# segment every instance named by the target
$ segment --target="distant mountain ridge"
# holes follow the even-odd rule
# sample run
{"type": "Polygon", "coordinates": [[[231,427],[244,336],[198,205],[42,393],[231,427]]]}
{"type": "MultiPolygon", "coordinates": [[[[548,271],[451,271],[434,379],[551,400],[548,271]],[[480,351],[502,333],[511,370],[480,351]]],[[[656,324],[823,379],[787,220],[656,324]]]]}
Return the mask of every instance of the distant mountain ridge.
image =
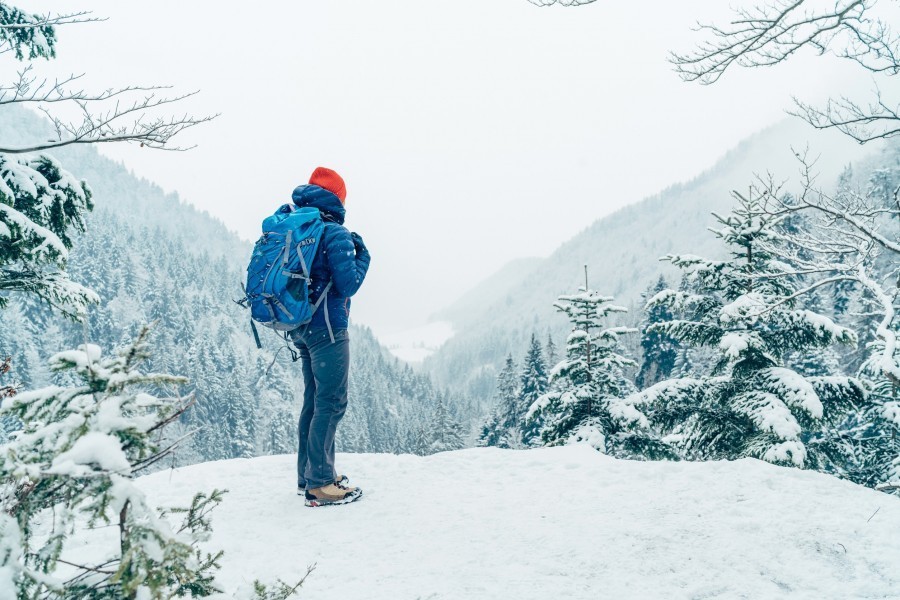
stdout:
{"type": "Polygon", "coordinates": [[[604,294],[614,296],[619,304],[636,305],[642,292],[662,274],[674,282],[678,271],[658,259],[668,253],[692,253],[712,257],[722,256],[723,249],[719,241],[706,229],[714,222],[710,212],[728,213],[732,205],[731,190],[748,188],[756,175],[771,171],[779,178],[796,180],[799,166],[793,149],[803,150],[808,143],[813,155],[822,152],[817,166],[823,176],[835,178],[847,164],[859,160],[875,147],[862,147],[836,132],[817,132],[798,119],[787,119],[741,142],[707,171],[687,182],[676,184],[659,193],[586,225],[584,230],[515,278],[508,278],[507,290],[493,290],[494,300],[467,314],[451,310],[448,315],[457,334],[425,362],[425,366],[440,382],[482,397],[490,394],[496,368],[509,351],[518,359],[530,334],[553,334],[562,343],[569,325],[551,306],[559,294],[575,291],[584,281],[584,265],[588,265],[591,287],[604,294]]]}
{"type": "Polygon", "coordinates": [[[429,320],[434,321],[447,320],[453,322],[464,322],[469,314],[482,310],[485,306],[504,301],[504,297],[514,285],[520,282],[542,262],[542,258],[534,257],[514,259],[510,261],[489,277],[479,282],[450,305],[436,312],[429,320]]]}

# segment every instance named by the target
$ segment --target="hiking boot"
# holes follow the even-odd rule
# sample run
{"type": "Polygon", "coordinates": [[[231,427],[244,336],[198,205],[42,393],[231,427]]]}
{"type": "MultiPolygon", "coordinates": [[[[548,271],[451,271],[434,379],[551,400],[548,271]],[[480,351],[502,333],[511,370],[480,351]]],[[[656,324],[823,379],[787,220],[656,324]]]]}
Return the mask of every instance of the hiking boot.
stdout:
{"type": "MultiPolygon", "coordinates": [[[[340,475],[334,483],[336,485],[341,486],[345,486],[345,487],[349,485],[349,478],[345,475],[340,475]]],[[[306,491],[306,487],[298,485],[297,491],[298,495],[304,495],[306,491]]]]}
{"type": "Polygon", "coordinates": [[[360,498],[362,494],[361,488],[353,488],[334,484],[330,484],[323,487],[313,489],[305,492],[305,505],[309,507],[314,507],[345,504],[352,502],[360,498]]]}

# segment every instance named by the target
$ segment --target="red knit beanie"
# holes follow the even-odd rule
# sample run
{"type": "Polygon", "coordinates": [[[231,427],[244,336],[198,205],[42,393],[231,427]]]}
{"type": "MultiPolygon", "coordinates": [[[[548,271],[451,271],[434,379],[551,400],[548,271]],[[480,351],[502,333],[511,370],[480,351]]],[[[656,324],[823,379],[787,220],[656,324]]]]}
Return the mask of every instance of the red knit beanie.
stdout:
{"type": "Polygon", "coordinates": [[[346,197],[346,189],[344,181],[334,170],[322,167],[319,167],[315,169],[310,178],[309,183],[319,186],[334,193],[340,200],[343,205],[346,197]]]}

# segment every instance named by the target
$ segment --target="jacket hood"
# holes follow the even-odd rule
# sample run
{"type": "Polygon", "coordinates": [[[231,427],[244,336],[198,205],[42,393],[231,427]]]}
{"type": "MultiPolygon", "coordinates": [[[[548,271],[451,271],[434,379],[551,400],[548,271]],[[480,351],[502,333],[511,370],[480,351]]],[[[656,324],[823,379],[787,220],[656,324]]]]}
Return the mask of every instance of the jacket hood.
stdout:
{"type": "Polygon", "coordinates": [[[301,185],[294,189],[292,196],[293,203],[301,207],[311,207],[316,208],[339,224],[343,224],[346,215],[346,211],[338,196],[332,192],[314,184],[301,185]]]}

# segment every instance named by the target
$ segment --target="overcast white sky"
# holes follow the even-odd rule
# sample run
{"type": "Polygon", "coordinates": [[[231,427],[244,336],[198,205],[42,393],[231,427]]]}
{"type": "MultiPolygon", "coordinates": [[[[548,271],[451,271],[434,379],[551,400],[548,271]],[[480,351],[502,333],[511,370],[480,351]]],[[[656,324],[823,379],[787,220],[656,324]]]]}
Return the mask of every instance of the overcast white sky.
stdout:
{"type": "Polygon", "coordinates": [[[248,241],[257,238],[260,222],[321,164],[338,170],[347,182],[348,227],[361,233],[374,255],[369,277],[354,303],[354,319],[384,333],[414,326],[514,257],[546,255],[597,218],[701,172],[744,137],[782,118],[793,93],[813,101],[847,87],[852,70],[837,63],[805,58],[775,69],[731,72],[718,85],[706,87],[680,82],[665,59],[669,50],[691,48],[693,22],[727,17],[727,3],[716,0],[625,2],[602,0],[588,6],[539,8],[523,0],[353,0],[214,2],[158,0],[56,2],[19,0],[18,6],[36,11],[90,9],[109,21],[60,29],[59,60],[40,67],[47,72],[86,72],[97,87],[138,83],[163,83],[202,93],[184,107],[199,113],[222,113],[215,121],[184,135],[180,143],[200,145],[187,153],[165,153],[115,145],[102,151],[217,217],[248,241]]]}

